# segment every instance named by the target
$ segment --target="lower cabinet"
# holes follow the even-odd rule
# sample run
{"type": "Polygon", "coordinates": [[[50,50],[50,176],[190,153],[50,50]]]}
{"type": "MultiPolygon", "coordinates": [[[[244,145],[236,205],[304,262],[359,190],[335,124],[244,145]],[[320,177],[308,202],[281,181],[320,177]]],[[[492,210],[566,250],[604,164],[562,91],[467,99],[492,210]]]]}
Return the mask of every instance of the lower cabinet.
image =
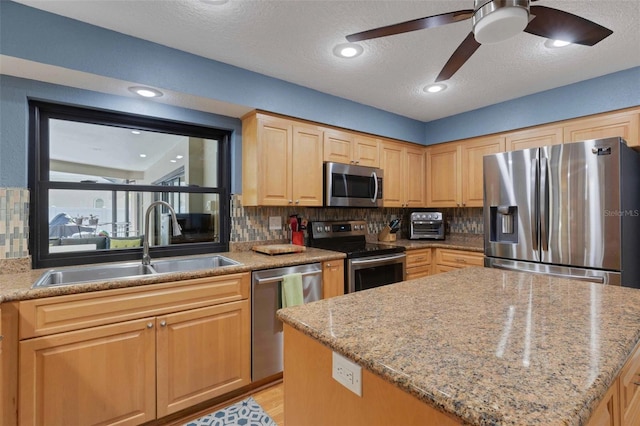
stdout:
{"type": "Polygon", "coordinates": [[[484,257],[483,253],[449,249],[435,248],[435,258],[434,273],[439,273],[467,267],[480,266],[484,266],[484,257]]]}
{"type": "Polygon", "coordinates": [[[586,426],[620,426],[619,411],[619,390],[618,392],[619,379],[616,379],[601,402],[592,414],[586,426]]]}
{"type": "MultiPolygon", "coordinates": [[[[20,425],[71,424],[133,425],[163,417],[246,385],[250,384],[250,333],[249,274],[235,274],[231,276],[216,277],[150,286],[156,290],[126,292],[97,297],[95,293],[107,293],[112,291],[48,298],[47,303],[25,304],[26,317],[36,317],[50,328],[54,322],[66,322],[73,330],[22,339],[19,344],[19,388],[18,419],[20,425]],[[139,316],[134,319],[83,328],[80,318],[68,318],[83,310],[83,304],[94,307],[96,312],[110,308],[125,318],[139,316]],[[141,305],[136,312],[136,301],[141,305]],[[89,297],[83,303],[82,296],[89,297]]],[[[35,327],[35,335],[46,328],[35,327]]]]}
{"type": "Polygon", "coordinates": [[[619,377],[620,385],[620,407],[621,425],[625,426],[640,425],[640,384],[640,352],[640,344],[635,350],[623,368],[619,377]]]}
{"type": "Polygon", "coordinates": [[[406,278],[407,280],[419,278],[426,276],[431,275],[431,267],[432,269],[431,261],[432,255],[431,257],[432,248],[428,248],[426,249],[408,250],[406,253],[406,278]]]}
{"type": "Polygon", "coordinates": [[[344,260],[340,259],[329,261],[324,261],[322,267],[323,271],[323,299],[339,296],[344,294],[344,260]]]}

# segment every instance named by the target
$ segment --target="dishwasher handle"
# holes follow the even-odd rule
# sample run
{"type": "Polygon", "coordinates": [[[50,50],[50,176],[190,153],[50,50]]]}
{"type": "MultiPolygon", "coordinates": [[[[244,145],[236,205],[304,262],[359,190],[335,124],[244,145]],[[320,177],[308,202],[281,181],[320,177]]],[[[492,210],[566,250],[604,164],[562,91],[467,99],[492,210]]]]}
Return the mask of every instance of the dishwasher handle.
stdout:
{"type": "MultiPolygon", "coordinates": [[[[284,275],[279,276],[266,278],[255,278],[254,280],[255,284],[260,285],[283,281],[282,280],[284,276],[284,275]]],[[[318,271],[313,271],[309,272],[301,273],[301,275],[303,278],[307,276],[317,275],[321,275],[322,271],[320,270],[318,271]]]]}

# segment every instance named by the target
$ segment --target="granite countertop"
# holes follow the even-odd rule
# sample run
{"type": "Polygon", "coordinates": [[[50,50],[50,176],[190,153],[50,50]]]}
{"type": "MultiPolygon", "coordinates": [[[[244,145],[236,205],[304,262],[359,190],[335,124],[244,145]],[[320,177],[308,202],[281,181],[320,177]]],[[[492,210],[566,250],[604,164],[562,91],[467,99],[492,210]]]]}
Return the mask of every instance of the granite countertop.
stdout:
{"type": "Polygon", "coordinates": [[[290,254],[269,255],[247,251],[238,251],[207,254],[203,256],[221,255],[241,263],[241,265],[233,266],[227,266],[214,269],[152,275],[137,278],[117,279],[106,281],[97,281],[45,288],[31,289],[31,287],[43,273],[50,269],[36,269],[23,272],[0,274],[0,302],[16,301],[46,297],[144,285],[221,275],[294,265],[311,263],[346,258],[345,254],[337,252],[306,247],[305,252],[290,254]]]}
{"type": "Polygon", "coordinates": [[[382,242],[380,243],[402,246],[409,250],[425,248],[444,248],[469,251],[484,253],[484,236],[481,234],[447,234],[444,240],[435,240],[423,239],[417,240],[399,239],[394,242],[382,242]]]}
{"type": "Polygon", "coordinates": [[[481,268],[468,268],[381,287],[278,311],[278,318],[429,404],[459,417],[466,423],[477,425],[580,425],[585,423],[618,374],[640,338],[640,290],[574,281],[549,276],[481,268]]]}

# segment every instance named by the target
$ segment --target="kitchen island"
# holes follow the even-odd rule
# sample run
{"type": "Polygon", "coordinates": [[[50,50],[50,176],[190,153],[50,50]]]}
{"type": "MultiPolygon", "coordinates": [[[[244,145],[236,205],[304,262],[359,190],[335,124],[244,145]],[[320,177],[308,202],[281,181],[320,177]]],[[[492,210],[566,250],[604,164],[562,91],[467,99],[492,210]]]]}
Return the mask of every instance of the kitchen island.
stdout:
{"type": "MultiPolygon", "coordinates": [[[[611,395],[610,388],[617,391],[618,376],[640,339],[640,290],[607,286],[538,275],[483,268],[469,268],[399,283],[278,311],[278,317],[285,322],[285,423],[298,425],[349,424],[384,424],[396,417],[403,424],[542,425],[584,425],[592,417],[602,400],[611,395]],[[355,395],[331,378],[332,350],[362,366],[362,397],[355,395]]],[[[621,395],[628,388],[635,392],[633,378],[629,384],[620,378],[620,398],[628,402],[634,395],[621,395]]],[[[610,418],[626,415],[616,407],[610,418]]],[[[618,404],[617,396],[611,406],[618,404]]]]}

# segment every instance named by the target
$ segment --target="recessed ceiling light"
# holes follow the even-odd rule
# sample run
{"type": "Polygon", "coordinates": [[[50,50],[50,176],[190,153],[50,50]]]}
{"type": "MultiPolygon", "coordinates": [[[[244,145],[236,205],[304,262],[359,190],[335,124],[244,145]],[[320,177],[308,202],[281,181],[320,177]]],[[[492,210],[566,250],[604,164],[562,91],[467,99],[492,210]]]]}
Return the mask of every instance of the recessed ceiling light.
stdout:
{"type": "Polygon", "coordinates": [[[544,44],[548,48],[553,48],[564,47],[569,45],[572,44],[571,42],[560,40],[547,39],[544,44]]]}
{"type": "Polygon", "coordinates": [[[437,93],[445,90],[448,87],[444,84],[440,83],[436,84],[432,84],[424,87],[422,91],[429,93],[437,93]]]}
{"type": "Polygon", "coordinates": [[[141,134],[141,132],[136,130],[132,130],[131,133],[137,135],[141,134]]]}
{"type": "Polygon", "coordinates": [[[182,159],[183,157],[183,155],[178,155],[177,154],[176,159],[182,159]]]}
{"type": "Polygon", "coordinates": [[[129,90],[133,93],[137,94],[137,95],[149,98],[155,97],[159,97],[163,95],[163,93],[158,90],[152,88],[140,86],[135,86],[133,87],[129,87],[129,90]]]}
{"type": "Polygon", "coordinates": [[[173,159],[171,160],[170,161],[170,162],[175,163],[178,161],[174,159],[173,159]]]}
{"type": "Polygon", "coordinates": [[[142,158],[146,158],[148,156],[145,154],[140,154],[138,155],[142,158]]]}
{"type": "Polygon", "coordinates": [[[336,56],[344,58],[352,58],[358,56],[363,53],[363,49],[360,45],[353,43],[342,43],[344,44],[339,44],[334,47],[333,51],[336,56]]]}

